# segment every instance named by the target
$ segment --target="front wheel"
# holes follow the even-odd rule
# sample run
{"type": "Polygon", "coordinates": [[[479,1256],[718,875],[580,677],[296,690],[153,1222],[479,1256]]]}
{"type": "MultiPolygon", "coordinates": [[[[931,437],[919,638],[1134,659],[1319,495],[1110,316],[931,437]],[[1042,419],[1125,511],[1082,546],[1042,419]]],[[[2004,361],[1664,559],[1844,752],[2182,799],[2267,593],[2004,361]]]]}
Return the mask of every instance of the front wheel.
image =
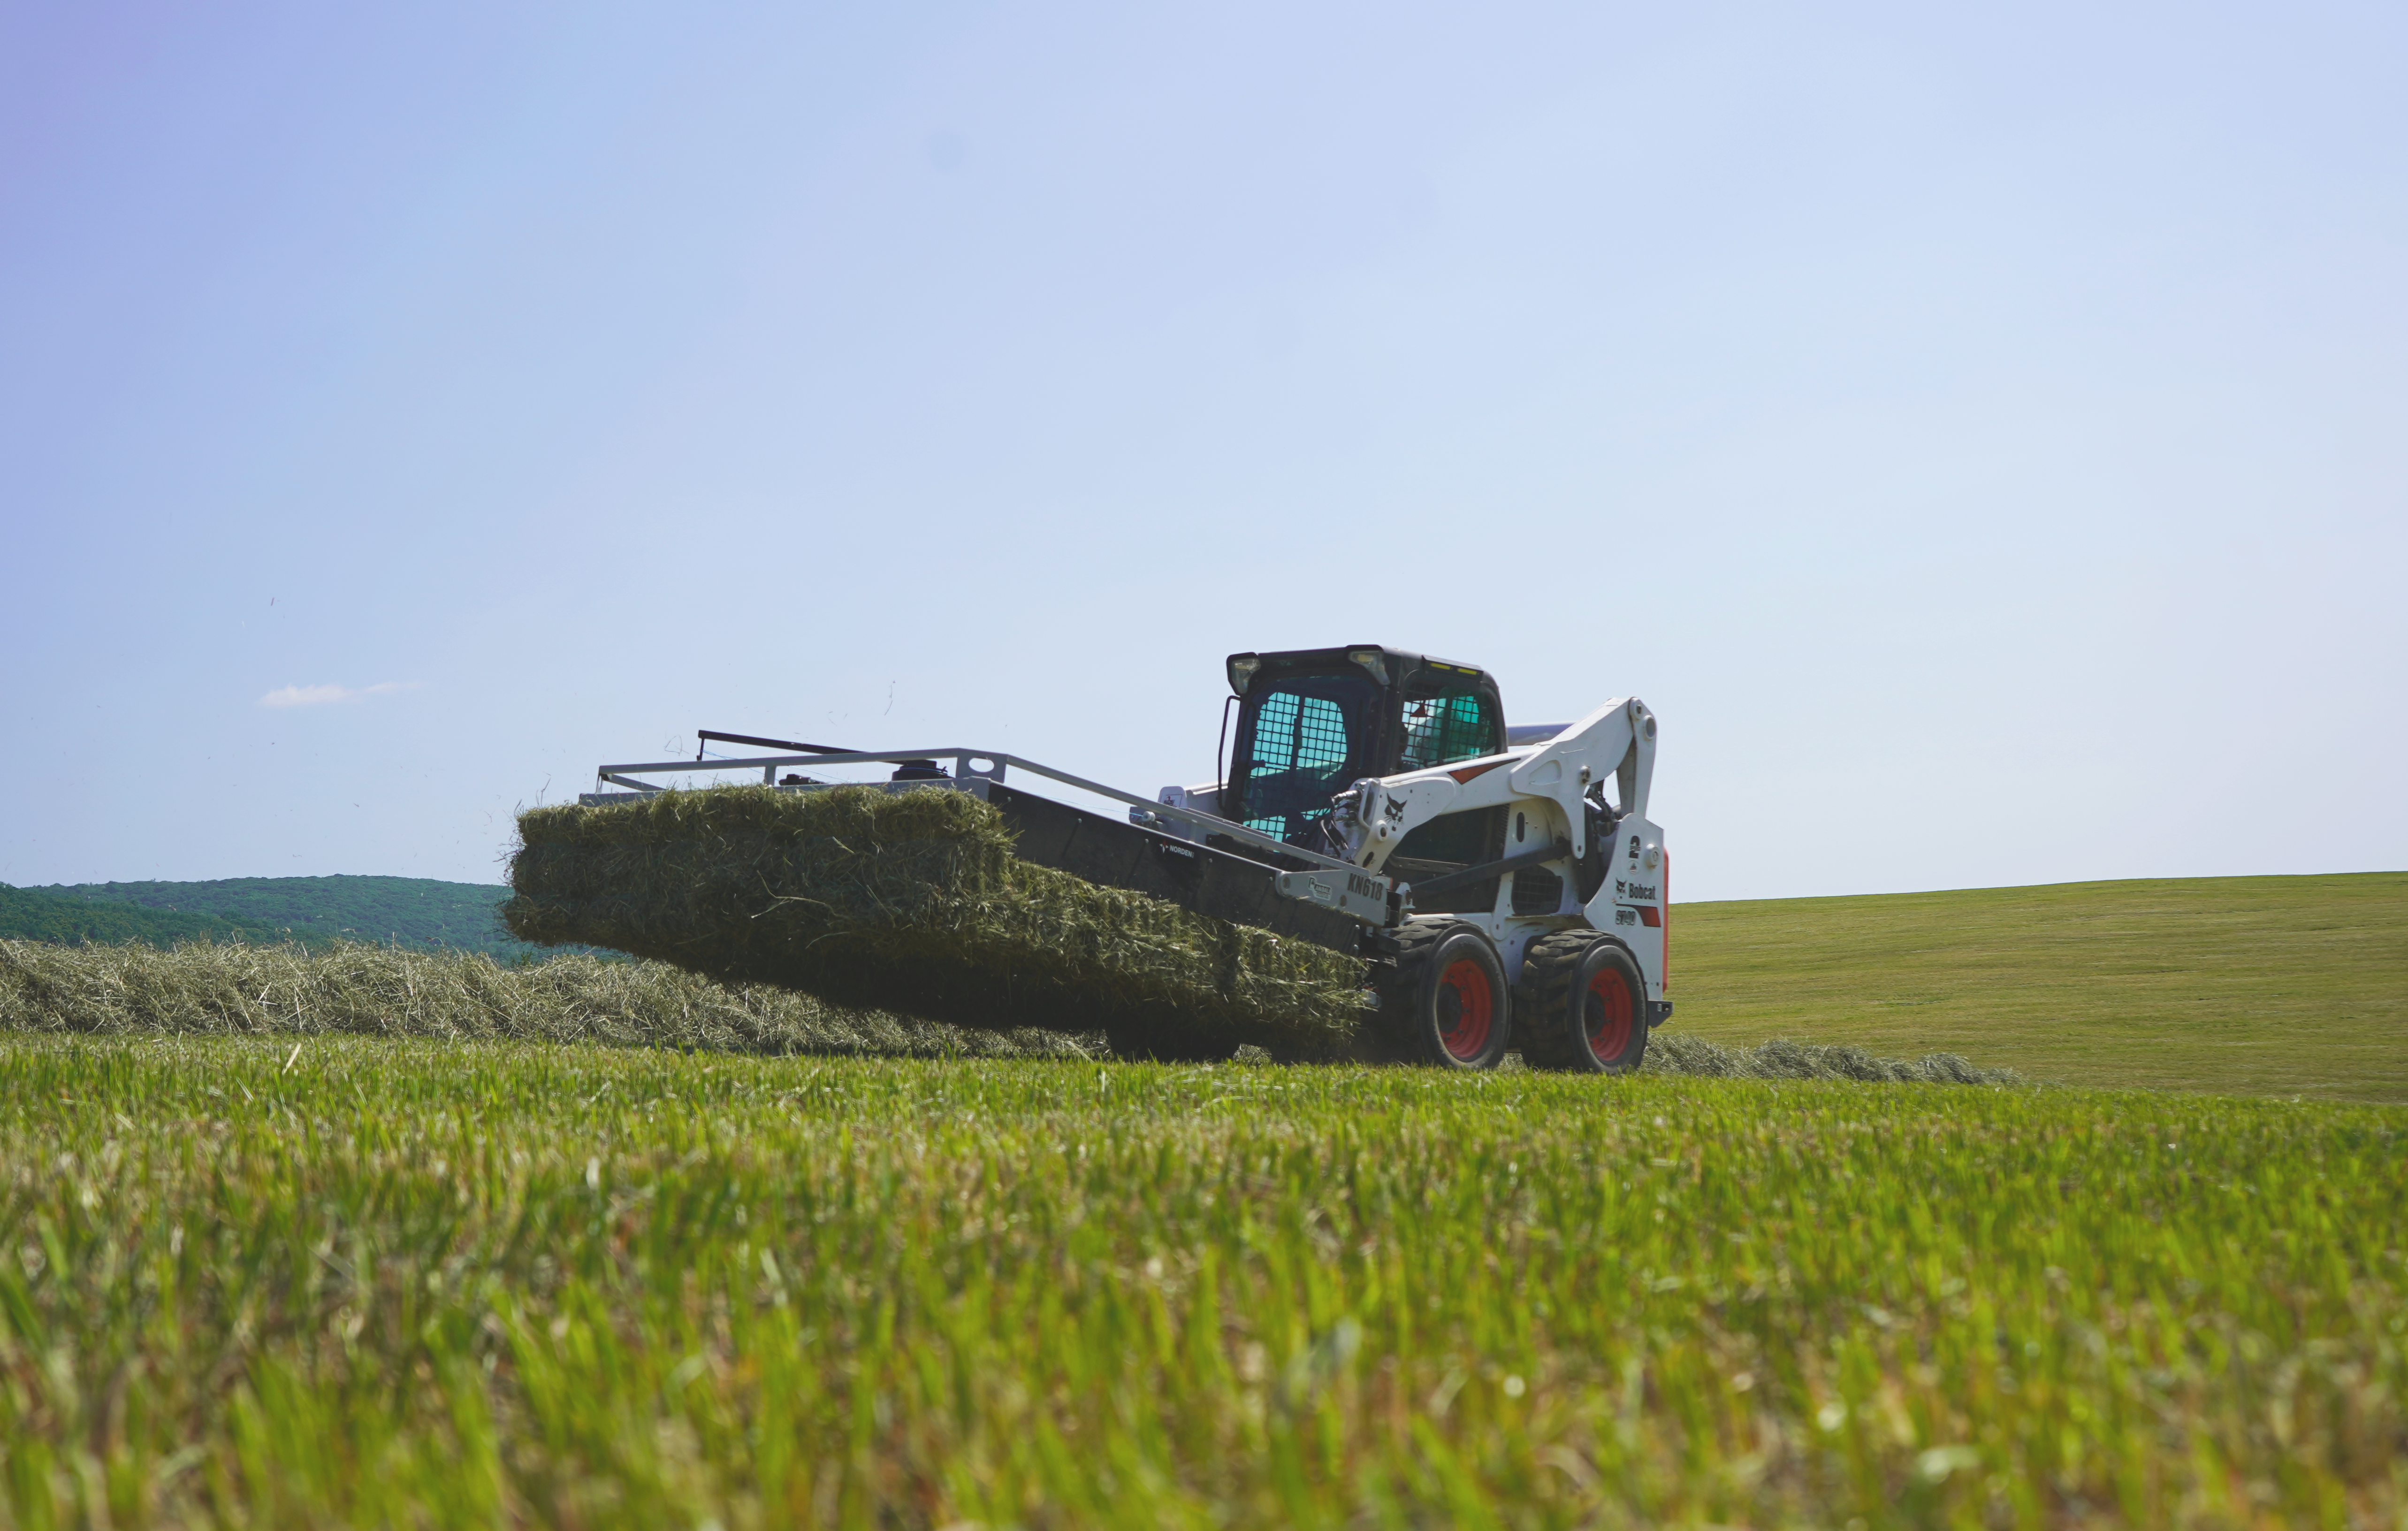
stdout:
{"type": "Polygon", "coordinates": [[[1522,1047],[1525,1060],[1534,1066],[1579,1072],[1621,1073],[1635,1071],[1643,1060],[1648,1039],[1644,983],[1634,958],[1619,942],[1586,932],[1568,932],[1535,941],[1526,955],[1525,980],[1533,1001],[1523,1029],[1522,1047]]]}
{"type": "Polygon", "coordinates": [[[1453,1069],[1477,1070],[1495,1067],[1508,1050],[1512,1034],[1511,998],[1500,960],[1491,941],[1474,926],[1457,924],[1410,934],[1383,994],[1383,1023],[1408,1060],[1453,1069]]]}

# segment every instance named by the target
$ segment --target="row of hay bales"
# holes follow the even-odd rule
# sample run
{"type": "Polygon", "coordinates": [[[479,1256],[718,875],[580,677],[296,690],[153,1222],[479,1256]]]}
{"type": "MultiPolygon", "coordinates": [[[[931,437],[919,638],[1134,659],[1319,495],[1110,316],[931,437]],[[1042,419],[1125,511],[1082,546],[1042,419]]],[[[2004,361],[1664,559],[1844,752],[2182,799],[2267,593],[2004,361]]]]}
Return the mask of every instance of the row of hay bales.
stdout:
{"type": "Polygon", "coordinates": [[[967,1028],[1208,1037],[1304,1057],[1342,1052],[1365,1016],[1367,968],[1355,956],[1230,923],[1020,860],[1000,812],[969,794],[935,788],[894,794],[868,786],[795,794],[753,786],[665,792],[639,801],[594,808],[560,806],[523,812],[503,920],[516,937],[541,945],[580,943],[625,952],[733,984],[777,984],[840,1006],[897,1010],[967,1028]]]}

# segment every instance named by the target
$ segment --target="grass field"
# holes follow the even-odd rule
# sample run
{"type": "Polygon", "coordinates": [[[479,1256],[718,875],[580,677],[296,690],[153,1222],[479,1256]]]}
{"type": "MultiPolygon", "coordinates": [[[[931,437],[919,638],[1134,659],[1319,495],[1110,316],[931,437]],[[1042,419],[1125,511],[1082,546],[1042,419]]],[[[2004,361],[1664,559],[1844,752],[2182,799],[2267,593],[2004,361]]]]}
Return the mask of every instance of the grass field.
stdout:
{"type": "Polygon", "coordinates": [[[1422,1071],[809,1058],[344,1038],[19,1039],[0,1048],[0,1508],[7,1524],[753,1525],[2397,1525],[2408,1509],[2408,1164],[2396,1109],[2039,1088],[1439,1076],[1422,1071]]]}
{"type": "MultiPolygon", "coordinates": [[[[2300,878],[2178,880],[1675,907],[1672,976],[1679,1018],[1662,1038],[1696,1037],[1745,1048],[1781,1036],[1913,1058],[1936,1050],[2055,1082],[2408,1104],[2408,873],[2300,878]]],[[[341,946],[309,955],[268,947],[161,952],[0,941],[0,1029],[103,1032],[318,1030],[457,1037],[576,1037],[767,1050],[935,1052],[944,1037],[973,1052],[1071,1051],[1070,1039],[1031,1032],[999,1041],[767,990],[728,991],[652,965],[555,964],[510,980],[452,956],[341,946]]]]}
{"type": "MultiPolygon", "coordinates": [[[[1695,1037],[1744,1048],[1784,1036],[1911,1058],[1938,1050],[2053,1082],[2408,1103],[2408,873],[2327,877],[2163,880],[1675,907],[1672,982],[1679,1018],[1658,1041],[1695,1037]]],[[[1070,1039],[1034,1032],[1001,1039],[840,1008],[772,990],[729,991],[651,964],[556,963],[514,977],[491,973],[464,958],[347,946],[316,953],[239,947],[168,952],[0,942],[0,1031],[269,1031],[595,1039],[770,1051],[1073,1051],[1070,1039]]]]}
{"type": "Polygon", "coordinates": [[[2168,880],[1856,897],[1683,905],[1673,910],[1672,979],[1680,1028],[1720,1042],[1754,1042],[1773,1035],[1861,1045],[1878,1052],[1941,1050],[2064,1082],[2394,1102],[2408,1101],[2408,872],[2338,876],[2168,880]]]}

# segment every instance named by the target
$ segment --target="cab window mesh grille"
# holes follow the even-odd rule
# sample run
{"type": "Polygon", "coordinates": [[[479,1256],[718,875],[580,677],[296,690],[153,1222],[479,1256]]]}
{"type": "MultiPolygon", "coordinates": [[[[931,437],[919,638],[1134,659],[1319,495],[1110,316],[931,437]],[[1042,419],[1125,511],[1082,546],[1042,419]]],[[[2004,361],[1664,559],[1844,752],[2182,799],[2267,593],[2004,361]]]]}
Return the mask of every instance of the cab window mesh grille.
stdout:
{"type": "Polygon", "coordinates": [[[1257,831],[1296,842],[1329,812],[1329,798],[1364,771],[1368,736],[1375,735],[1377,691],[1367,679],[1340,676],[1299,678],[1269,689],[1249,708],[1241,724],[1241,752],[1236,770],[1240,821],[1257,831]]]}
{"type": "Polygon", "coordinates": [[[1469,694],[1410,701],[1405,705],[1405,736],[1400,767],[1404,772],[1424,769],[1492,753],[1498,749],[1496,724],[1484,697],[1469,694]]]}

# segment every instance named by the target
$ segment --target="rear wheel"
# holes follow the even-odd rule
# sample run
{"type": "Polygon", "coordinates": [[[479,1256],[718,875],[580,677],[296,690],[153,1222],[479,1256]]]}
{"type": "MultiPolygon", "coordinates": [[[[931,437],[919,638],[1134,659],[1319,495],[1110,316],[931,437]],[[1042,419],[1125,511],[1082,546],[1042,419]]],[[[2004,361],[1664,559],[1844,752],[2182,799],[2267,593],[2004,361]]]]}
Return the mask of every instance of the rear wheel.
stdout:
{"type": "Polygon", "coordinates": [[[1591,932],[1566,932],[1533,942],[1525,958],[1525,980],[1530,1000],[1520,1042],[1526,1062],[1533,1066],[1582,1072],[1622,1073],[1636,1070],[1643,1060],[1648,1037],[1643,981],[1634,958],[1617,942],[1591,932]]]}
{"type": "Polygon", "coordinates": [[[1505,1055],[1512,1035],[1511,997],[1496,949],[1478,928],[1466,924],[1410,928],[1401,937],[1398,965],[1382,987],[1382,1026],[1402,1059],[1448,1068],[1475,1070],[1494,1067],[1505,1055]]]}

